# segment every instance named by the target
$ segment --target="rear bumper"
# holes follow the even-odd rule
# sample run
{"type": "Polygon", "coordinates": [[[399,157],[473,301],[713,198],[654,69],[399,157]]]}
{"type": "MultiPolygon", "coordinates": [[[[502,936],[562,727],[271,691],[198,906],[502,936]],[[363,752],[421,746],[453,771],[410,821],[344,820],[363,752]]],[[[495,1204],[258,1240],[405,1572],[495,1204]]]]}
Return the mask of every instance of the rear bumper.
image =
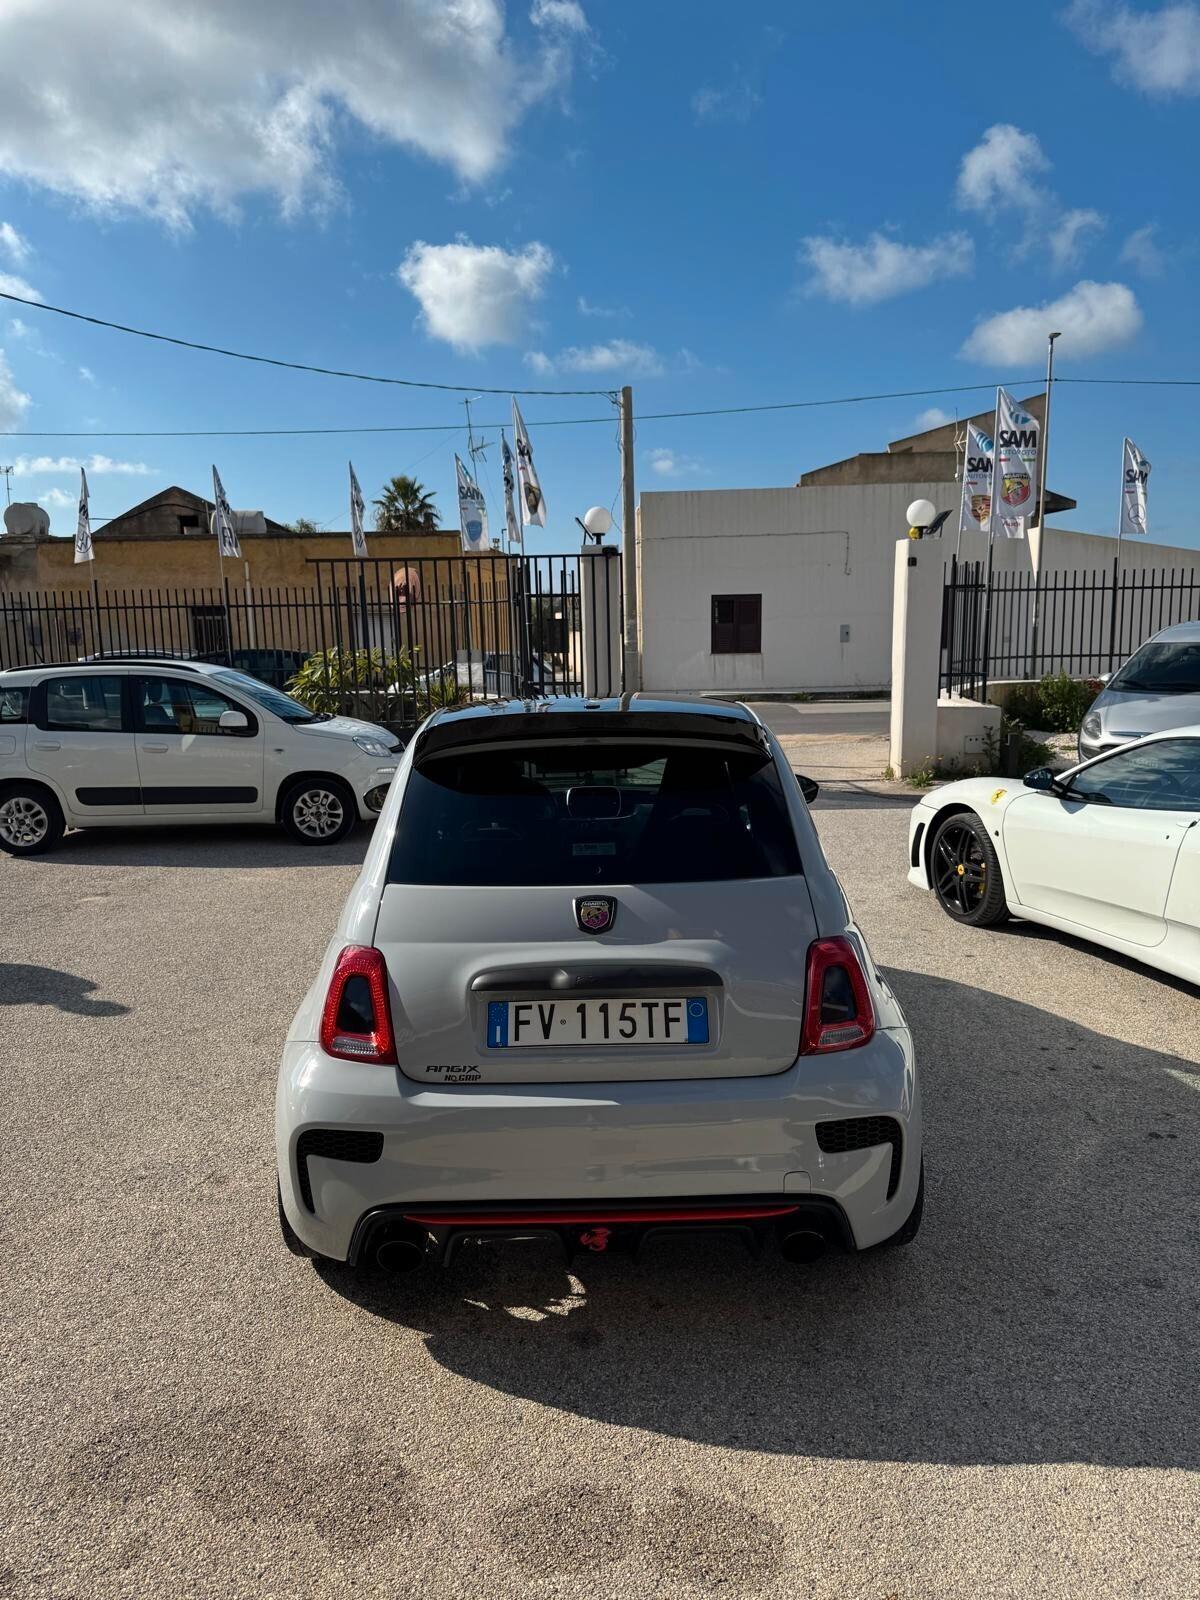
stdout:
{"type": "MultiPolygon", "coordinates": [[[[404,1078],[397,1070],[331,1059],[309,1042],[286,1046],[277,1093],[276,1138],[281,1195],[289,1223],[307,1247],[334,1260],[350,1259],[361,1243],[363,1221],[368,1215],[478,1217],[485,1211],[548,1208],[583,1220],[563,1226],[611,1225],[614,1208],[702,1202],[710,1207],[767,1202],[836,1210],[850,1247],[863,1249],[887,1239],[905,1222],[916,1199],[921,1153],[920,1101],[910,1034],[899,1029],[877,1032],[865,1048],[823,1057],[804,1057],[785,1072],[761,1078],[588,1084],[427,1087],[404,1078]]],[[[485,1230],[479,1221],[445,1225],[485,1230]]]]}
{"type": "Polygon", "coordinates": [[[713,1201],[696,1200],[627,1202],[617,1205],[591,1201],[516,1205],[509,1203],[474,1207],[405,1205],[377,1208],[361,1216],[351,1239],[347,1260],[353,1265],[377,1263],[379,1249],[403,1240],[427,1263],[448,1265],[463,1242],[544,1238],[558,1241],[567,1260],[576,1254],[638,1254],[644,1245],[664,1235],[715,1231],[738,1236],[756,1254],[773,1239],[780,1244],[803,1233],[809,1250],[813,1234],[824,1244],[851,1250],[856,1247],[843,1210],[834,1200],[809,1195],[796,1197],[732,1196],[713,1201]]]}

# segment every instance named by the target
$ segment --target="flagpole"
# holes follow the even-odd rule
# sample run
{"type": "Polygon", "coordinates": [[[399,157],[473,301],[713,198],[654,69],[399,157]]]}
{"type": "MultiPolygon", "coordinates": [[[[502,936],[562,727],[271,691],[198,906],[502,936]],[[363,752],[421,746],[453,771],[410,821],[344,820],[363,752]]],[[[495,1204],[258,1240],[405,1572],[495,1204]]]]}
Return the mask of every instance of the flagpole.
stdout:
{"type": "Polygon", "coordinates": [[[1040,600],[1040,580],[1042,569],[1046,511],[1045,507],[1054,355],[1054,345],[1061,332],[1054,331],[1048,334],[1047,374],[1043,426],[1042,430],[1038,513],[1039,517],[1039,536],[1036,556],[1033,562],[1034,588],[1031,639],[1031,655],[1033,675],[1036,676],[1039,652],[1040,600]]]}

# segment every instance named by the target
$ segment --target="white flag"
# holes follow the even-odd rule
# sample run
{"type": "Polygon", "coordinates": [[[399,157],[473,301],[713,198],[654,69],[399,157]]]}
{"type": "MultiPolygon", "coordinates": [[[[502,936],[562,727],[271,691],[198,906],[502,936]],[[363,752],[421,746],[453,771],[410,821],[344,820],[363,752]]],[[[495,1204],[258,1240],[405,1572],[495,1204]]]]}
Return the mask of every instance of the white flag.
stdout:
{"type": "Polygon", "coordinates": [[[1008,538],[1024,538],[1036,503],[1038,451],[1040,430],[1036,420],[1013,400],[1003,388],[997,390],[997,401],[991,496],[991,536],[1001,532],[1008,538]]]}
{"type": "Polygon", "coordinates": [[[1120,533],[1122,537],[1148,534],[1147,510],[1148,484],[1151,465],[1132,441],[1127,436],[1124,440],[1120,521],[1120,533]]]}
{"type": "Polygon", "coordinates": [[[487,549],[489,532],[487,510],[483,495],[471,474],[456,453],[455,457],[462,545],[464,552],[479,552],[487,549]]]}
{"type": "Polygon", "coordinates": [[[516,445],[519,490],[521,505],[521,520],[523,525],[546,526],[546,507],[533,459],[530,441],[515,396],[513,402],[513,422],[516,445]]]}
{"type": "Polygon", "coordinates": [[[351,531],[353,551],[356,557],[366,558],[368,553],[363,521],[365,509],[365,501],[351,461],[349,468],[351,531]]]}
{"type": "Polygon", "coordinates": [[[75,542],[74,560],[76,564],[94,561],[94,549],[90,524],[88,489],[85,470],[81,468],[81,486],[75,542]]]}
{"type": "Polygon", "coordinates": [[[993,438],[968,422],[961,497],[959,531],[970,530],[990,533],[991,495],[993,464],[993,438]]]}
{"type": "Polygon", "coordinates": [[[523,538],[521,526],[516,514],[514,500],[515,483],[513,455],[503,430],[501,430],[503,483],[505,504],[506,532],[510,543],[521,544],[523,538]]]}
{"type": "Polygon", "coordinates": [[[241,551],[233,519],[233,514],[217,471],[214,464],[213,469],[214,503],[214,526],[222,557],[241,558],[241,551]]]}

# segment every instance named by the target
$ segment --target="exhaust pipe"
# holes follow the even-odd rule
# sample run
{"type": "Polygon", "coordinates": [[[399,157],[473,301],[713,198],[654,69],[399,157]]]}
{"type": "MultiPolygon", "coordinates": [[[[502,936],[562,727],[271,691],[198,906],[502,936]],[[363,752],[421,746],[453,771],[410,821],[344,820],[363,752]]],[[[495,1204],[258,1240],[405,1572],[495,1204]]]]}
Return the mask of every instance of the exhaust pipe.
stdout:
{"type": "Polygon", "coordinates": [[[425,1263],[426,1253],[424,1245],[412,1236],[394,1236],[385,1238],[375,1247],[374,1256],[376,1265],[387,1271],[399,1273],[409,1273],[417,1270],[425,1263]]]}
{"type": "Polygon", "coordinates": [[[784,1234],[780,1242],[780,1251],[786,1261],[797,1264],[811,1264],[824,1255],[828,1243],[822,1233],[811,1229],[797,1229],[784,1234]]]}

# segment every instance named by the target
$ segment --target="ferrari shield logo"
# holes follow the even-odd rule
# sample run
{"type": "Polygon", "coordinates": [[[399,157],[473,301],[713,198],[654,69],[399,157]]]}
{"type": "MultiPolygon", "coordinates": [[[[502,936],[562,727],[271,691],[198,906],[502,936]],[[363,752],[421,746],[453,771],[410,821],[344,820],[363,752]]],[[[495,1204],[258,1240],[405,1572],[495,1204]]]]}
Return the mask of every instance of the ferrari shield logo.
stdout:
{"type": "Polygon", "coordinates": [[[615,922],[617,904],[614,898],[607,896],[592,896],[575,899],[574,905],[577,924],[581,932],[594,935],[609,931],[615,922]]]}
{"type": "Polygon", "coordinates": [[[1001,495],[1006,504],[1014,507],[1022,505],[1029,499],[1031,491],[1030,474],[1023,472],[1004,474],[1001,495]]]}

